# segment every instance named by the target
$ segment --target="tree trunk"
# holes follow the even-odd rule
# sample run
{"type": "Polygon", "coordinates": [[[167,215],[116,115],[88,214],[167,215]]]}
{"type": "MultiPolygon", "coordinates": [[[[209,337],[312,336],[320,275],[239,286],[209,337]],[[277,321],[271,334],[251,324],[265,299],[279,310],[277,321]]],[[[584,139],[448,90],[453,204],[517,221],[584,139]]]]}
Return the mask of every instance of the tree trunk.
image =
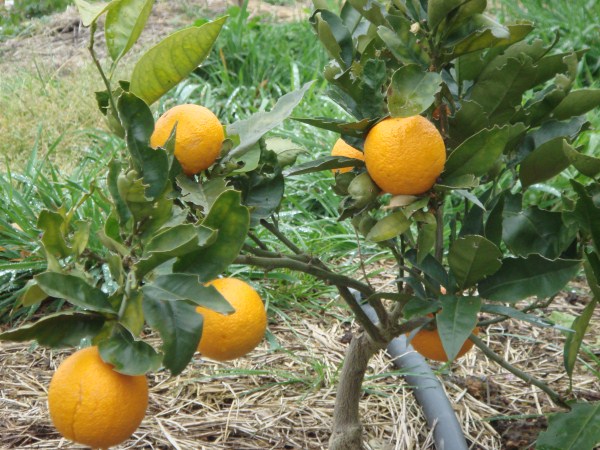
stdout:
{"type": "Polygon", "coordinates": [[[332,435],[329,442],[329,450],[359,450],[364,448],[362,442],[362,426],[359,413],[359,404],[362,393],[362,382],[370,359],[377,351],[385,347],[385,344],[379,345],[373,342],[365,332],[354,336],[347,350],[340,376],[337,390],[334,410],[332,435]]]}

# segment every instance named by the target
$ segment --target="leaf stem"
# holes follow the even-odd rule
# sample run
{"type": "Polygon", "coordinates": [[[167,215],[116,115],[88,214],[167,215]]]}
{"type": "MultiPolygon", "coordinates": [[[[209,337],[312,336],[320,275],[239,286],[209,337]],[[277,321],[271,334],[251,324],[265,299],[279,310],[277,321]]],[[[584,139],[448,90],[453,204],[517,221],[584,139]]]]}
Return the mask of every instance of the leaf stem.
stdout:
{"type": "Polygon", "coordinates": [[[88,47],[91,56],[94,63],[97,68],[104,83],[108,93],[109,101],[111,107],[114,113],[117,114],[117,109],[115,104],[111,87],[109,79],[107,78],[94,50],[95,34],[97,27],[96,22],[93,22],[90,27],[90,39],[88,47]]]}

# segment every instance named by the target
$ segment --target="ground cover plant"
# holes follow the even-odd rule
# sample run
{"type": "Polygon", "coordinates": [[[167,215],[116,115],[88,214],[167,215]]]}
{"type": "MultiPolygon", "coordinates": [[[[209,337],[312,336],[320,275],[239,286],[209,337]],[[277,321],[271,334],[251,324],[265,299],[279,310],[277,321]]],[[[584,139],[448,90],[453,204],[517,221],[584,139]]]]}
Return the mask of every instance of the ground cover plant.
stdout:
{"type": "MultiPolygon", "coordinates": [[[[597,90],[572,90],[577,52],[553,53],[551,47],[523,40],[532,27],[524,23],[505,27],[481,15],[486,6],[478,1],[466,8],[446,2],[430,2],[427,9],[401,3],[367,9],[358,2],[348,2],[338,14],[318,8],[311,21],[334,61],[326,68],[332,97],[347,110],[352,120],[308,117],[299,121],[337,132],[348,143],[365,151],[365,161],[334,156],[289,169],[300,152],[295,144],[262,136],[285,119],[309,87],[284,95],[271,111],[229,125],[220,159],[196,179],[182,175],[177,144],[188,132],[179,126],[158,151],[148,148],[155,125],[148,107],[172,86],[172,79],[156,76],[157,88],[135,78],[114,86],[106,79],[107,90],[98,96],[99,105],[116,134],[126,137],[127,151],[110,162],[108,211],[99,238],[108,252],[100,255],[108,271],[89,276],[86,263],[98,263],[98,254],[88,247],[89,227],[73,218],[81,203],[65,208],[49,206],[38,218],[48,270],[34,278],[21,300],[25,305],[38,304],[48,296],[63,298],[75,307],[1,335],[4,340],[36,340],[48,346],[77,345],[81,338],[93,339],[103,359],[128,376],[139,376],[162,365],[176,375],[185,368],[199,344],[202,323],[194,313],[198,304],[225,312],[228,303],[218,293],[204,285],[232,264],[304,272],[335,285],[366,331],[353,339],[340,377],[330,448],[361,448],[362,436],[358,409],[361,381],[370,358],[398,334],[437,332],[442,359],[453,360],[467,343],[475,343],[488,357],[545,392],[556,404],[573,411],[556,417],[548,433],[540,437],[539,448],[574,436],[555,436],[562,420],[574,417],[594,418],[597,407],[593,404],[570,404],[544,383],[507,364],[476,336],[481,311],[496,322],[512,316],[547,328],[555,325],[534,314],[540,301],[516,308],[516,302],[534,296],[550,300],[578,271],[582,262],[593,293],[598,290],[594,192],[599,160],[570,145],[586,124],[579,116],[598,105],[597,90]],[[381,292],[330,267],[313,249],[302,248],[282,232],[285,217],[276,215],[284,198],[284,175],[296,177],[349,167],[356,169],[336,174],[336,191],[341,197],[340,220],[349,219],[365,239],[360,245],[379,249],[398,263],[397,292],[381,292]],[[522,195],[571,166],[584,174],[587,186],[575,180],[552,210],[541,208],[539,195],[522,195]],[[439,142],[450,155],[424,182],[404,183],[415,172],[429,172],[432,160],[446,158],[439,142]],[[160,333],[163,342],[158,351],[143,339],[143,321],[160,333]],[[351,287],[378,311],[379,325],[367,320],[351,287]],[[378,165],[385,147],[405,157],[378,165]],[[391,164],[414,169],[401,178],[385,170],[391,164]],[[489,85],[510,96],[489,99],[489,85]],[[402,133],[403,145],[389,139],[389,134],[402,133]],[[59,322],[65,335],[49,334],[59,322]],[[528,75],[518,79],[506,77],[507,71],[528,75]]],[[[565,350],[565,370],[572,373],[582,338],[596,303],[593,299],[573,325],[565,350]]],[[[149,2],[117,2],[107,7],[114,20],[106,24],[123,34],[118,8],[148,8],[149,2]]],[[[126,38],[109,43],[116,63],[143,26],[143,19],[126,38]]],[[[96,18],[105,11],[79,1],[83,17],[94,30],[96,18]]],[[[592,448],[597,437],[591,428],[576,441],[577,448],[592,448]]],[[[188,30],[210,34],[223,23],[216,19],[188,30]]],[[[141,58],[137,75],[155,74],[147,58],[141,58]]],[[[202,59],[197,54],[193,64],[183,64],[187,76],[202,59]]],[[[200,45],[205,58],[216,36],[200,45]]],[[[168,38],[160,50],[173,51],[168,38]]]]}

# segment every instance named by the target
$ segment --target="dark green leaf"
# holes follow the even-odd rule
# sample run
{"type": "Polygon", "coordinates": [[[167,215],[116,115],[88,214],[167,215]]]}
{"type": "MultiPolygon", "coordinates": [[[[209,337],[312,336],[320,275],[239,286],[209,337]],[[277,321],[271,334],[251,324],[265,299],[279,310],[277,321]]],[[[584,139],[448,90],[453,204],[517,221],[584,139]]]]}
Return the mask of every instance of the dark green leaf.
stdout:
{"type": "Polygon", "coordinates": [[[107,48],[112,59],[116,61],[129,51],[140,35],[151,12],[155,0],[119,0],[108,11],[105,24],[105,35],[107,48]]]}
{"type": "MultiPolygon", "coordinates": [[[[523,23],[504,27],[497,23],[486,17],[485,19],[481,19],[482,25],[474,31],[458,41],[455,38],[446,45],[453,48],[450,59],[453,59],[459,56],[484,49],[498,47],[504,47],[521,40],[533,30],[533,25],[529,23],[523,23]]],[[[466,31],[462,30],[458,34],[464,35],[466,31]]],[[[482,15],[476,15],[477,17],[482,18],[482,15]]],[[[467,28],[467,33],[470,28],[467,28]]]]}
{"type": "Polygon", "coordinates": [[[583,185],[574,180],[571,180],[571,184],[578,195],[577,201],[573,216],[577,221],[580,227],[586,232],[591,235],[592,240],[596,254],[600,254],[600,208],[596,206],[592,198],[588,193],[583,185]]]}
{"type": "Polygon", "coordinates": [[[453,361],[463,345],[472,332],[475,327],[477,322],[477,318],[481,305],[481,299],[478,297],[466,297],[444,296],[441,301],[442,309],[436,316],[436,323],[440,338],[449,361],[453,361]]]}
{"type": "Polygon", "coordinates": [[[286,94],[279,98],[274,107],[268,112],[260,112],[253,114],[250,118],[238,121],[228,126],[227,131],[228,136],[239,135],[240,141],[228,154],[226,159],[233,159],[241,156],[258,142],[265,134],[281,124],[284,120],[290,116],[293,110],[299,103],[307,91],[312,86],[313,82],[307,82],[300,89],[286,94]]]}
{"type": "Polygon", "coordinates": [[[440,91],[442,80],[440,73],[434,72],[424,71],[422,67],[416,64],[410,64],[403,66],[393,74],[390,87],[391,91],[388,97],[388,108],[392,117],[407,117],[420,114],[432,105],[435,99],[435,95],[440,91]]]}
{"type": "Polygon", "coordinates": [[[213,279],[229,266],[239,254],[249,228],[250,215],[247,207],[241,205],[241,194],[237,191],[226,191],[219,196],[212,206],[202,225],[211,229],[215,229],[218,233],[216,241],[210,246],[188,254],[178,259],[174,267],[177,272],[193,273],[200,276],[201,281],[209,281],[213,279]]]}
{"type": "Polygon", "coordinates": [[[430,253],[433,248],[435,244],[437,228],[437,224],[434,222],[432,223],[425,223],[420,227],[418,236],[417,241],[417,262],[421,263],[424,259],[430,253]]]}
{"type": "Polygon", "coordinates": [[[101,329],[106,319],[100,315],[69,311],[46,316],[33,324],[23,326],[17,329],[0,333],[0,341],[9,341],[22,342],[35,340],[41,345],[52,348],[71,347],[78,346],[83,338],[87,338],[95,336],[101,329]]]}
{"type": "Polygon", "coordinates": [[[572,146],[562,137],[558,137],[543,144],[537,148],[522,161],[519,172],[519,177],[524,188],[549,179],[558,174],[571,165],[572,146]]]}
{"type": "Polygon", "coordinates": [[[130,88],[133,93],[150,105],[185,78],[204,61],[209,54],[214,43],[217,38],[226,19],[223,17],[211,22],[206,23],[198,27],[194,26],[175,32],[167,37],[140,57],[133,69],[130,88]]]}
{"type": "Polygon", "coordinates": [[[428,25],[430,29],[432,29],[439,25],[450,13],[453,10],[457,8],[464,3],[464,0],[428,0],[427,5],[428,25]]]}
{"type": "Polygon", "coordinates": [[[579,116],[599,106],[600,106],[600,89],[578,89],[570,92],[561,102],[556,108],[553,113],[553,117],[558,120],[564,120],[574,116],[579,116]]]}
{"type": "Polygon", "coordinates": [[[149,200],[153,200],[163,192],[168,181],[167,175],[169,170],[168,155],[163,149],[152,149],[149,145],[149,141],[154,129],[154,121],[152,113],[144,101],[130,93],[124,93],[119,97],[117,108],[126,133],[127,146],[133,159],[135,169],[141,174],[145,185],[145,194],[149,200]]]}
{"type": "Polygon", "coordinates": [[[470,235],[457,239],[451,246],[448,257],[448,263],[459,287],[463,289],[473,286],[479,281],[488,276],[493,274],[500,268],[501,264],[502,253],[498,247],[488,240],[481,236],[470,235]]]}
{"type": "Polygon", "coordinates": [[[105,313],[111,315],[116,315],[116,312],[108,301],[108,296],[101,290],[92,286],[82,279],[76,276],[52,272],[45,272],[35,276],[36,281],[42,290],[50,296],[67,300],[70,303],[81,308],[101,313],[105,313]]]}
{"type": "Polygon", "coordinates": [[[364,17],[368,20],[375,25],[383,25],[387,24],[386,19],[386,13],[385,8],[382,3],[377,1],[371,0],[347,0],[352,6],[355,9],[364,17]]]}
{"type": "Polygon", "coordinates": [[[339,119],[325,118],[293,118],[294,120],[337,133],[337,134],[355,137],[363,137],[368,129],[372,127],[377,120],[364,119],[357,122],[347,122],[339,119]]]}
{"type": "Polygon", "coordinates": [[[144,300],[144,313],[149,325],[160,333],[162,341],[162,350],[164,354],[163,365],[175,376],[182,372],[192,358],[197,349],[202,331],[203,317],[196,312],[196,307],[184,301],[179,301],[168,299],[162,299],[151,296],[147,296],[144,300]]]}
{"type": "Polygon", "coordinates": [[[507,302],[514,302],[532,296],[544,298],[554,295],[568,283],[577,273],[581,265],[581,261],[564,259],[550,260],[538,255],[531,255],[526,258],[507,258],[502,261],[502,267],[495,273],[479,283],[479,291],[482,297],[492,300],[507,302]]]}
{"type": "Polygon", "coordinates": [[[284,172],[286,176],[292,176],[328,170],[349,167],[364,167],[364,162],[356,159],[338,156],[328,156],[306,162],[307,163],[300,164],[284,172]]]}
{"type": "Polygon", "coordinates": [[[222,313],[230,313],[234,311],[230,305],[216,289],[212,286],[206,286],[202,283],[197,275],[182,273],[173,273],[159,276],[152,282],[147,284],[142,288],[143,294],[145,299],[151,299],[156,302],[163,301],[187,301],[213,310],[222,313]]]}
{"type": "Polygon", "coordinates": [[[135,340],[134,336],[125,328],[117,324],[110,337],[98,343],[99,352],[102,359],[113,366],[115,371],[127,375],[143,375],[159,368],[161,363],[161,357],[146,341],[135,340]]]}
{"type": "Polygon", "coordinates": [[[142,293],[138,290],[135,291],[121,300],[126,302],[124,311],[120,318],[120,323],[124,326],[135,336],[139,335],[142,331],[144,326],[144,316],[142,308],[143,304],[143,298],[142,293]]]}
{"type": "Polygon", "coordinates": [[[409,229],[411,224],[411,220],[407,219],[403,211],[397,211],[385,217],[377,222],[370,231],[367,236],[366,239],[372,242],[379,242],[391,239],[403,233],[409,229]]]}
{"type": "Polygon", "coordinates": [[[310,21],[320,41],[331,57],[335,59],[342,67],[349,67],[352,62],[354,51],[353,41],[350,32],[338,15],[326,10],[317,10],[310,19],[310,21]]]}
{"type": "Polygon", "coordinates": [[[550,416],[548,429],[540,433],[536,442],[536,450],[591,450],[595,448],[600,441],[600,402],[593,403],[577,403],[572,405],[571,411],[563,413],[556,413],[550,416]]]}
{"type": "Polygon", "coordinates": [[[251,216],[251,226],[255,226],[260,220],[269,216],[278,209],[284,194],[284,179],[282,174],[278,173],[270,177],[254,173],[249,176],[249,184],[248,191],[244,199],[244,204],[250,208],[251,216]]]}

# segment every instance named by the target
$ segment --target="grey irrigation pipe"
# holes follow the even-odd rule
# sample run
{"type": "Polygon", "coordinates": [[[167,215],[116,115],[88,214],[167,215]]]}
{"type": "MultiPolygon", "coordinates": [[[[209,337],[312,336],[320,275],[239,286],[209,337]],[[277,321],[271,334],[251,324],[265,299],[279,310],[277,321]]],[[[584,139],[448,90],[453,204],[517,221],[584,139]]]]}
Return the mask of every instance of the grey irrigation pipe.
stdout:
{"type": "MultiPolygon", "coordinates": [[[[435,444],[437,450],[468,450],[467,443],[453,408],[440,382],[423,357],[408,344],[405,336],[399,336],[391,341],[387,348],[387,352],[396,366],[406,372],[403,376],[408,384],[412,387],[413,394],[421,407],[426,418],[429,428],[433,430],[433,436],[435,444]]],[[[360,294],[354,290],[353,294],[360,302],[363,309],[373,323],[377,323],[377,316],[375,310],[369,305],[361,301],[360,294]]]]}

